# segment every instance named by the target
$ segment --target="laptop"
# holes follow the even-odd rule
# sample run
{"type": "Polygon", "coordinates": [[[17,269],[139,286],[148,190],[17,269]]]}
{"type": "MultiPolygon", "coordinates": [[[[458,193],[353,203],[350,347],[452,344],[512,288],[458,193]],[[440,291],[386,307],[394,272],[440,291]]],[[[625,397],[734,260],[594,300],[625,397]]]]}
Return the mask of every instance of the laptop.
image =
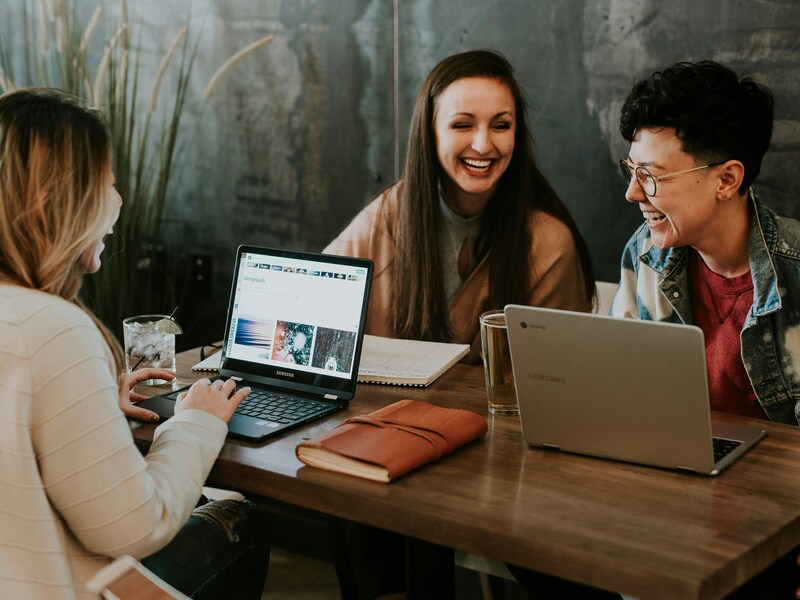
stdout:
{"type": "Polygon", "coordinates": [[[703,332],[697,327],[508,304],[505,309],[514,378],[517,392],[523,437],[528,445],[716,476],[744,454],[766,434],[764,429],[747,425],[712,422],[708,393],[703,332]]]}
{"type": "MultiPolygon", "coordinates": [[[[230,435],[255,440],[268,438],[346,407],[355,393],[373,266],[371,260],[243,245],[237,251],[219,372],[222,379],[234,378],[238,387],[250,386],[253,390],[238,408],[228,425],[230,435]]],[[[164,420],[172,416],[177,395],[188,387],[142,401],[138,405],[154,411],[164,420]]]]}

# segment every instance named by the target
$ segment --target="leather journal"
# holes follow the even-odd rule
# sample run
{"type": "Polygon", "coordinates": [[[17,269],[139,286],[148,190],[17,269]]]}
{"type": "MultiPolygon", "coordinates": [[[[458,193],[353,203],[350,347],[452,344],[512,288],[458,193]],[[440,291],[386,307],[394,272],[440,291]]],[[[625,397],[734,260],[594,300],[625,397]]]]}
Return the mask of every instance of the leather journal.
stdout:
{"type": "Polygon", "coordinates": [[[422,465],[437,460],[461,446],[483,435],[488,430],[486,419],[479,414],[464,410],[439,407],[422,401],[402,400],[368,414],[351,418],[329,432],[303,442],[295,448],[298,459],[310,466],[382,482],[389,482],[422,465]]]}

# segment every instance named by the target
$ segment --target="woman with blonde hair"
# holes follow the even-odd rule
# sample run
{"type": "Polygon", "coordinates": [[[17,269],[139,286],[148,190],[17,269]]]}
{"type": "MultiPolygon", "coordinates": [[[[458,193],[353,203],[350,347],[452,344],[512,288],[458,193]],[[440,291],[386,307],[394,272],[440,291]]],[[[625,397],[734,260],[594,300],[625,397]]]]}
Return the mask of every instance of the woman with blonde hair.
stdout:
{"type": "Polygon", "coordinates": [[[86,581],[114,557],[129,554],[185,594],[199,598],[260,597],[266,573],[269,549],[261,538],[248,502],[208,503],[195,510],[203,484],[225,440],[228,419],[249,390],[234,391],[234,382],[199,381],[178,401],[174,418],[157,428],[150,451],[144,458],[135,446],[121,406],[133,413],[129,393],[136,383],[152,377],[171,378],[171,372],[148,368],[126,375],[120,345],[78,299],[83,275],[99,270],[104,239],[119,215],[121,199],[114,187],[109,136],[101,116],[56,90],[23,89],[0,96],[0,397],[0,478],[3,482],[3,505],[0,511],[0,598],[67,599],[94,597],[85,588],[86,581]]]}

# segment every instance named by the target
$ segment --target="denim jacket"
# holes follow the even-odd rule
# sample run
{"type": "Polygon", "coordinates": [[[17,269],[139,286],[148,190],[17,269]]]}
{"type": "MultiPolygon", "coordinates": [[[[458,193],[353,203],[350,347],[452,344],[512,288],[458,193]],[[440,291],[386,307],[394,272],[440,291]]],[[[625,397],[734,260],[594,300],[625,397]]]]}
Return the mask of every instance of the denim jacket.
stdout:
{"type": "MultiPolygon", "coordinates": [[[[741,355],[747,373],[759,402],[771,420],[796,425],[800,419],[800,221],[779,216],[761,204],[751,188],[753,210],[748,245],[754,299],[740,335],[741,355]]],[[[621,281],[610,312],[614,316],[678,323],[693,324],[689,292],[687,247],[680,247],[661,250],[651,242],[649,229],[643,224],[627,243],[621,262],[621,281]]]]}

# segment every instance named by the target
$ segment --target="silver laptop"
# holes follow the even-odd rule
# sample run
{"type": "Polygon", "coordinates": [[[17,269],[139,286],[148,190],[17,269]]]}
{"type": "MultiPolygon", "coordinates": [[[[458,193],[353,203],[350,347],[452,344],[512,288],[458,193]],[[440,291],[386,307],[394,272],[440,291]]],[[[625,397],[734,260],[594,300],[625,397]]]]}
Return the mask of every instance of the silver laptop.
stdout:
{"type": "MultiPolygon", "coordinates": [[[[239,386],[251,386],[252,392],[240,405],[228,425],[230,435],[251,439],[264,439],[346,407],[355,393],[373,266],[371,260],[331,255],[241,245],[237,251],[219,374],[225,379],[234,378],[239,386]]],[[[172,416],[177,396],[185,388],[138,403],[139,405],[157,412],[163,420],[172,416]]]]}
{"type": "Polygon", "coordinates": [[[712,422],[710,416],[703,332],[698,327],[514,305],[507,305],[505,311],[523,436],[528,445],[711,475],[716,475],[740,457],[765,435],[764,429],[747,425],[712,422]]]}

